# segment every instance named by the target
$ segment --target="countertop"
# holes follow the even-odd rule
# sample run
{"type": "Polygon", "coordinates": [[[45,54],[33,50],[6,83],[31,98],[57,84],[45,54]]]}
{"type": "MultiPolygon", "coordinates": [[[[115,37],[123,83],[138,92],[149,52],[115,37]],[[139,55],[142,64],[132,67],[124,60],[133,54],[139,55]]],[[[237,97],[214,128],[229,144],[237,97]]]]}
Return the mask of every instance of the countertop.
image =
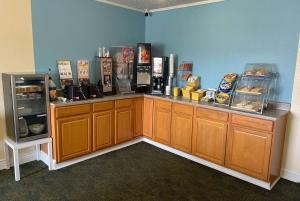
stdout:
{"type": "Polygon", "coordinates": [[[120,95],[105,96],[102,98],[96,99],[92,99],[80,101],[74,101],[60,102],[62,101],[50,102],[51,106],[58,107],[77,105],[83,104],[87,104],[116,100],[131,98],[145,97],[150,98],[161,100],[170,101],[174,103],[186,104],[188,105],[200,107],[208,109],[210,109],[237,114],[239,114],[263,119],[275,121],[279,118],[289,113],[289,109],[270,109],[264,110],[263,114],[258,114],[240,111],[234,110],[224,106],[218,105],[213,104],[215,103],[205,103],[197,101],[189,100],[185,99],[182,97],[161,96],[157,96],[139,93],[136,94],[120,95]]]}

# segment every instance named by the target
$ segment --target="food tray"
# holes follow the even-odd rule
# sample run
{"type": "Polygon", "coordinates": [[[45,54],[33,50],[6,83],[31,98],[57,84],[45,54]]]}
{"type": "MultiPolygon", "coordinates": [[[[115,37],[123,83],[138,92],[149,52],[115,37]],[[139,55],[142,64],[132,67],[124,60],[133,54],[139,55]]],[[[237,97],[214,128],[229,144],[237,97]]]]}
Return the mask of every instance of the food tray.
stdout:
{"type": "Polygon", "coordinates": [[[238,89],[237,89],[234,91],[238,93],[252,95],[259,96],[263,94],[263,92],[257,92],[245,91],[238,89]]]}
{"type": "Polygon", "coordinates": [[[42,87],[37,85],[27,85],[25,86],[17,86],[16,89],[16,93],[31,93],[38,92],[42,92],[42,87]]]}
{"type": "Polygon", "coordinates": [[[241,107],[235,106],[231,106],[232,109],[240,110],[250,112],[256,113],[259,112],[259,109],[255,110],[253,109],[249,109],[241,107]]]}

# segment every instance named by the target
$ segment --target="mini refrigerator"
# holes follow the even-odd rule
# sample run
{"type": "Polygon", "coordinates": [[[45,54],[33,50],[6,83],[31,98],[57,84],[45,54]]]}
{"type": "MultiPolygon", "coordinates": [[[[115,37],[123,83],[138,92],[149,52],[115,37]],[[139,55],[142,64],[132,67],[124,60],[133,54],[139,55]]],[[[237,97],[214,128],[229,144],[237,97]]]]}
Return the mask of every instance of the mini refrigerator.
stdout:
{"type": "Polygon", "coordinates": [[[2,74],[3,90],[4,99],[5,113],[7,136],[16,142],[24,142],[48,137],[50,132],[49,121],[49,88],[48,84],[49,82],[49,78],[47,74],[2,74]]]}

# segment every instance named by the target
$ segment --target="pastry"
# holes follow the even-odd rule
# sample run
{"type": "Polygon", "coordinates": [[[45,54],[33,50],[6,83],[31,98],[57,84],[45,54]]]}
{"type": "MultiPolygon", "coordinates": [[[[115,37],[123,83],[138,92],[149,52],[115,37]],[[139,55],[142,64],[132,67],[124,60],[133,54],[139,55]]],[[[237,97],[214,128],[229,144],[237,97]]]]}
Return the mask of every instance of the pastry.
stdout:
{"type": "Polygon", "coordinates": [[[247,92],[251,91],[252,88],[247,87],[244,87],[237,89],[237,91],[242,92],[247,92]]]}
{"type": "Polygon", "coordinates": [[[224,80],[227,82],[231,82],[235,81],[238,75],[234,73],[229,73],[231,74],[225,74],[224,76],[224,80]]]}
{"type": "Polygon", "coordinates": [[[267,72],[266,69],[262,69],[264,68],[257,70],[255,74],[257,76],[266,76],[267,72]]]}
{"type": "Polygon", "coordinates": [[[246,105],[245,104],[245,109],[252,110],[254,107],[254,105],[250,104],[246,105]]]}
{"type": "Polygon", "coordinates": [[[249,70],[244,73],[244,74],[248,76],[252,76],[255,75],[255,71],[251,70],[249,70]]]}
{"type": "Polygon", "coordinates": [[[251,88],[251,92],[260,93],[262,93],[263,89],[264,88],[256,87],[252,89],[251,88]]]}

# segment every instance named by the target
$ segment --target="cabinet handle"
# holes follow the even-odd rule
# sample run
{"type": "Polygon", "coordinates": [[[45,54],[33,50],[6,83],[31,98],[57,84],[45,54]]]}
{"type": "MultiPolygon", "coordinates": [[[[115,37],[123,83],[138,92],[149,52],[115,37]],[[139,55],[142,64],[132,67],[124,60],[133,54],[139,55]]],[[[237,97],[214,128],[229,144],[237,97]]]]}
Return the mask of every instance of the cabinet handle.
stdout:
{"type": "Polygon", "coordinates": [[[44,114],[40,115],[36,115],[36,117],[43,117],[47,116],[47,114],[44,114]]]}
{"type": "Polygon", "coordinates": [[[17,118],[20,120],[25,119],[22,117],[17,118]]]}
{"type": "Polygon", "coordinates": [[[18,110],[22,110],[26,108],[24,107],[19,107],[18,110]]]}

